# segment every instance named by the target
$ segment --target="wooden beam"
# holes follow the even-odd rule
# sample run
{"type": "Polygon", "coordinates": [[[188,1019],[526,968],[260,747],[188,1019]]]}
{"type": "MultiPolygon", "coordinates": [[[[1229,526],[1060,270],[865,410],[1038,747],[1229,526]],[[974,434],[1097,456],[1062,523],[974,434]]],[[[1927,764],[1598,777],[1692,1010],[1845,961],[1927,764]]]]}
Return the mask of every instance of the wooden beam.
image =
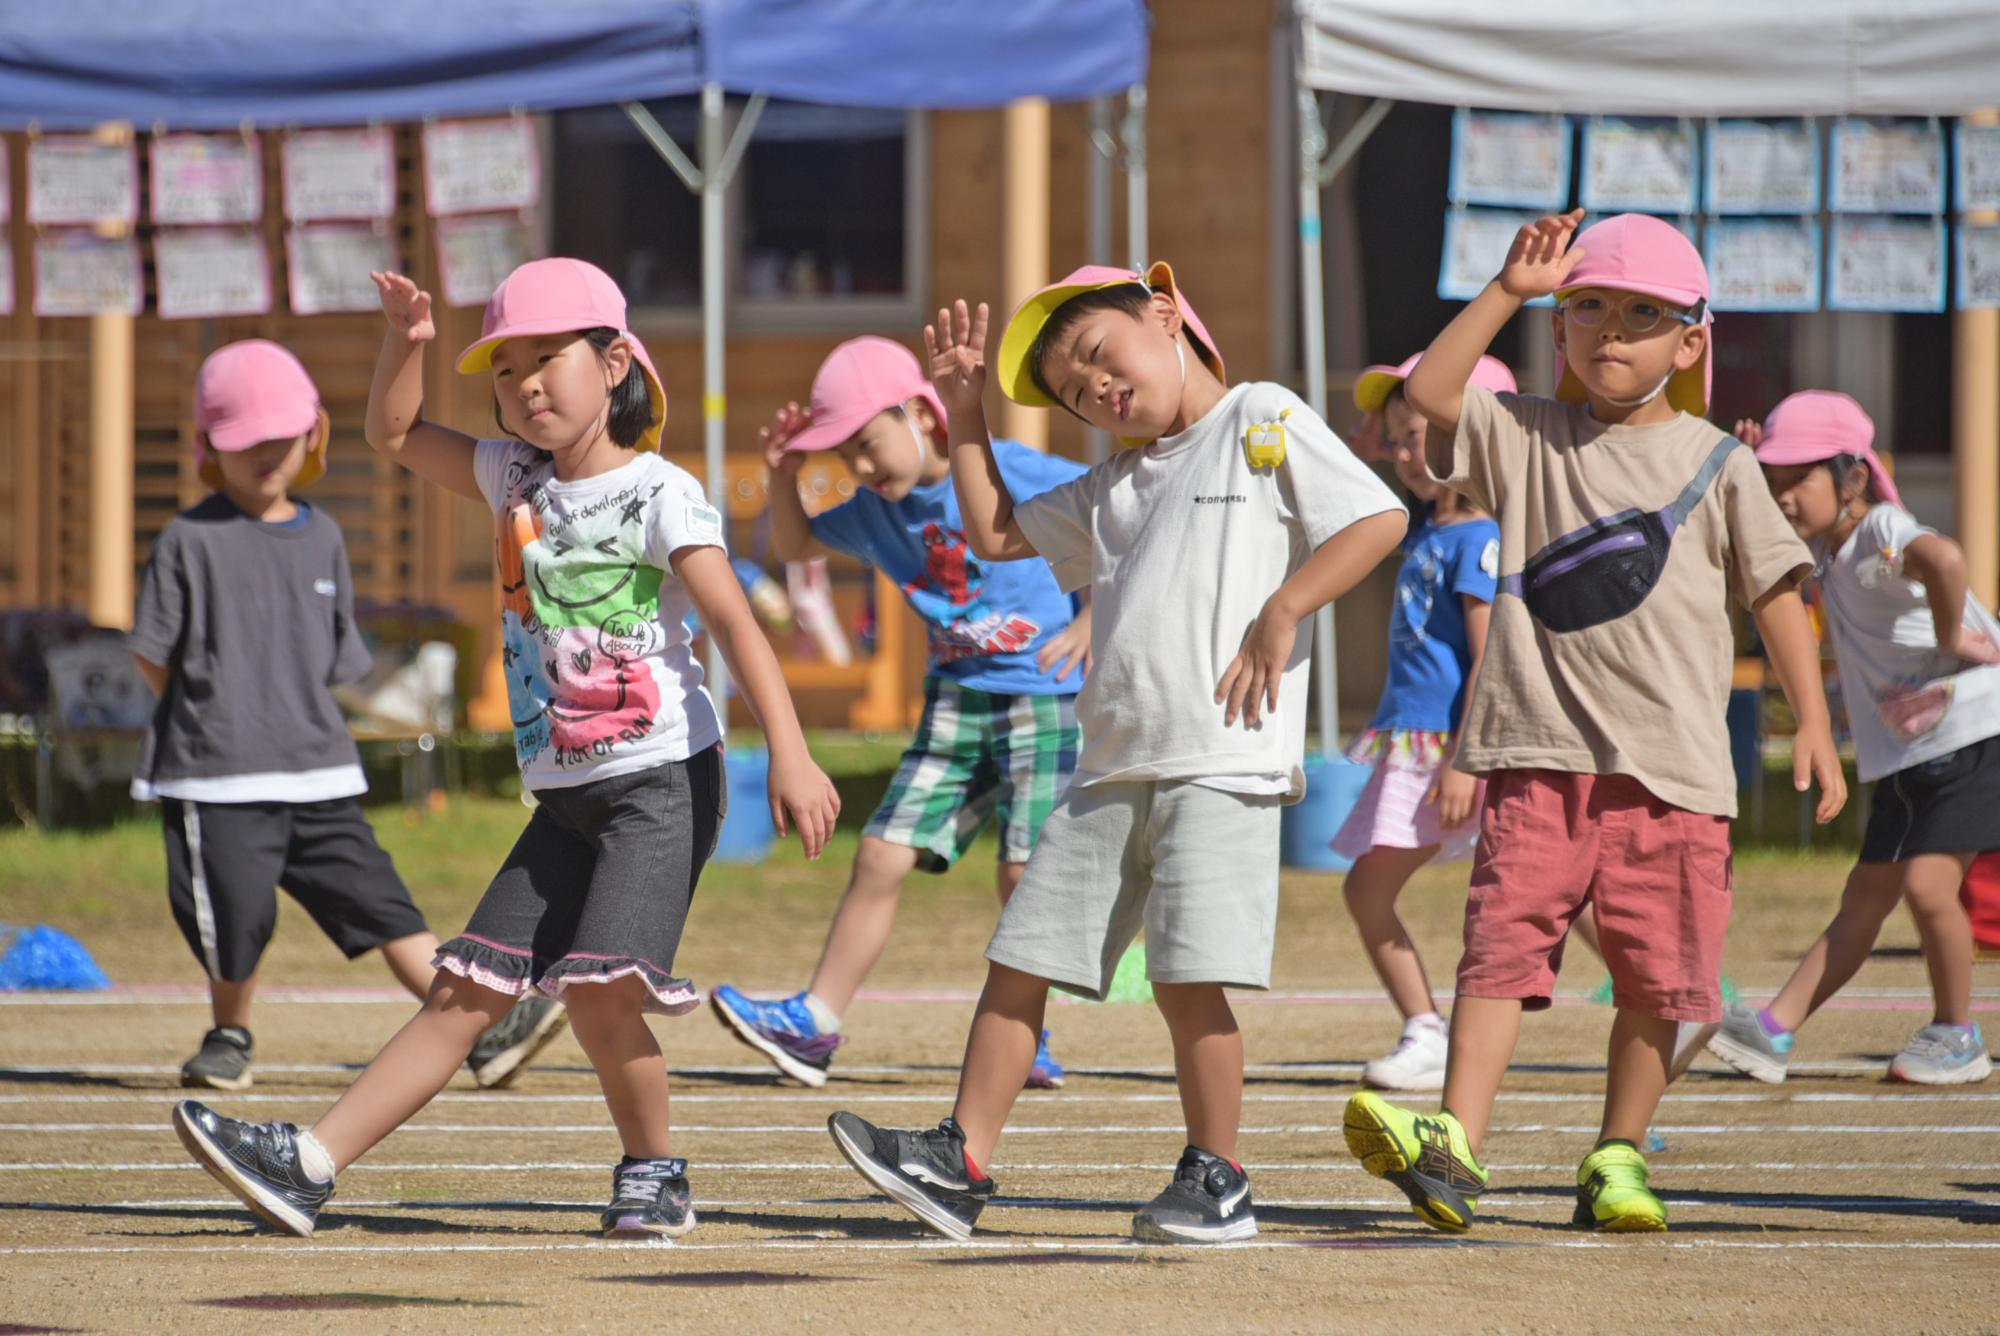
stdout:
{"type": "MultiPolygon", "coordinates": [[[[1004,156],[1003,309],[994,312],[994,322],[989,338],[989,358],[996,347],[1005,318],[1025,297],[1049,282],[1050,140],[1050,107],[1044,98],[1027,98],[1011,103],[1004,112],[1004,156]]],[[[1047,411],[1020,406],[1002,397],[1000,422],[1002,435],[1045,451],[1049,445],[1047,411]]]]}

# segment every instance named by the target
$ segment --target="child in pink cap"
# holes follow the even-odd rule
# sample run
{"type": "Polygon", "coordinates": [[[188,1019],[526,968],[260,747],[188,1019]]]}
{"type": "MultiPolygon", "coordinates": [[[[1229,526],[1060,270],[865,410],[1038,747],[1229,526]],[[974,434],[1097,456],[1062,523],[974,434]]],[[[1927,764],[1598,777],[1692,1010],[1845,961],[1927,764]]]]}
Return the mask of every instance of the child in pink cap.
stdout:
{"type": "Polygon", "coordinates": [[[1144,273],[1090,266],[1029,297],[1001,336],[996,372],[1014,401],[1067,410],[1128,446],[1084,475],[1032,498],[1017,495],[987,430],[983,402],[988,313],[959,302],[925,332],[932,382],[949,417],[953,478],[973,552],[986,560],[1045,559],[1061,588],[1091,590],[1093,667],[1077,703],[1083,743],[1075,780],[1055,809],[986,950],[990,970],[971,1027],[952,1114],[931,1131],[889,1130],[846,1111],[829,1120],[834,1143],[867,1182],[944,1235],[964,1239],[995,1189],[988,1165],[1032,1061],[1050,987],[1101,999],[1127,947],[1144,928],[1148,977],[1171,1039],[1187,1138],[1168,1186],[1133,1216],[1132,1236],[1146,1242],[1208,1244],[1251,1238],[1257,1229],[1249,1176],[1238,1158],[1244,1051],[1226,988],[1268,989],[1276,930],[1280,808],[1302,797],[1311,617],[1392,551],[1405,529],[1404,507],[1297,396],[1275,383],[1226,384],[1221,354],[1164,263],[1144,273]]]}
{"type": "MultiPolygon", "coordinates": [[[[772,477],[771,508],[777,556],[791,562],[837,550],[864,561],[894,580],[930,633],[924,714],[887,793],[866,825],[848,886],[808,989],[787,998],[755,999],[726,984],[711,992],[711,1006],[725,1027],[797,1081],[820,1087],[843,1036],[842,1017],[889,938],[903,881],[914,868],[941,874],[966,853],[993,815],[1001,827],[998,893],[1002,906],[1010,898],[1044,822],[1069,782],[1079,745],[1074,703],[1089,647],[1089,618],[1040,561],[988,562],[970,551],[949,473],[946,413],[912,352],[889,339],[868,336],[841,343],[824,361],[814,379],[809,408],[789,404],[761,436],[772,477]],[[818,451],[837,451],[861,487],[854,499],[808,519],[794,482],[803,459],[818,451]]],[[[994,446],[1009,482],[1024,498],[1083,474],[1083,466],[1008,440],[994,446]]],[[[1060,1088],[1065,1077],[1043,1034],[1028,1082],[1031,1088],[1060,1088]]]]}
{"type": "MultiPolygon", "coordinates": [[[[1393,366],[1371,366],[1355,381],[1355,407],[1379,422],[1379,438],[1400,481],[1416,501],[1416,522],[1405,538],[1389,625],[1388,663],[1382,698],[1366,729],[1350,744],[1348,758],[1373,772],[1331,847],[1353,863],[1342,884],[1345,901],[1371,963],[1404,1022],[1393,1050],[1365,1064],[1362,1080],[1377,1089],[1420,1091],[1440,1088],[1445,1070],[1448,1025],[1437,1009],[1424,963],[1395,906],[1409,876],[1430,863],[1470,859],[1484,786],[1452,760],[1485,643],[1496,581],[1500,528],[1478,505],[1428,476],[1422,460],[1427,423],[1409,403],[1403,386],[1421,354],[1393,366]]],[[[1472,383],[1512,394],[1516,381],[1505,364],[1487,355],[1476,365],[1472,383]]]]}
{"type": "Polygon", "coordinates": [[[727,798],[719,722],[690,643],[687,618],[697,611],[764,729],[772,755],[768,802],[780,832],[795,822],[809,858],[822,851],[840,806],[832,785],[810,758],[776,660],[745,599],[723,548],[722,522],[693,478],[658,455],[667,397],[643,346],[627,327],[624,297],[604,272],[580,260],[549,258],[518,267],[489,299],[481,337],[458,357],[461,373],[490,375],[496,418],[509,439],[479,440],[422,419],[422,348],[436,337],[430,296],[402,275],[375,274],[388,324],[369,399],[369,442],[416,473],[494,511],[501,579],[503,651],[519,764],[535,812],[461,933],[437,949],[438,976],[423,1007],[311,1129],[230,1119],[191,1101],[175,1108],[175,1129],[202,1165],[270,1224],[307,1237],[342,1171],[433,1099],[481,1030],[533,992],[561,1000],[598,1079],[624,1151],[600,1225],[606,1237],[677,1237],[695,1226],[685,1160],[672,1154],[667,1068],[644,1015],[684,1015],[700,1000],[692,982],[671,972],[696,881],[719,836],[727,798]]]}
{"type": "MultiPolygon", "coordinates": [[[[356,746],[329,688],[367,675],[372,659],[354,620],[352,581],[342,531],[330,515],[293,494],[324,472],[330,424],[308,372],[288,349],[264,339],[226,344],[203,361],[194,387],[197,472],[214,493],[170,522],[155,541],[144,572],[128,643],[141,672],[160,698],[133,780],[133,797],[161,802],[172,915],[209,980],[214,1026],[180,1072],[183,1087],[240,1091],[253,1083],[250,1016],[260,959],[276,925],[276,885],[296,899],[350,960],[376,947],[398,981],[421,999],[432,986],[437,941],[358,804],[367,787],[356,746]]],[[[477,1039],[470,1059],[479,1085],[503,1084],[562,1023],[561,1009],[545,999],[527,999],[477,1039]]]]}
{"type": "Polygon", "coordinates": [[[1975,856],[2000,844],[2000,626],[1968,589],[1963,552],[1949,539],[1922,525],[1906,510],[1873,445],[1874,424],[1852,397],[1809,389],[1784,398],[1761,424],[1740,422],[1736,433],[1752,443],[1780,509],[1816,557],[1815,583],[1834,643],[1862,781],[1877,784],[1859,857],[1846,885],[1839,911],[1767,1009],[1732,1005],[1709,1048],[1739,1070],[1768,1083],[1784,1080],[1796,1031],[1861,968],[1894,906],[1907,903],[1920,935],[1934,994],[1934,1016],[1889,1064],[1890,1078],[1929,1085],[1966,1084],[1986,1080],[1993,1066],[1971,1009],[1972,928],[1958,891],[1975,856]]]}
{"type": "Polygon", "coordinates": [[[1405,383],[1408,399],[1431,425],[1425,454],[1429,473],[1495,515],[1500,525],[1499,578],[1484,661],[1463,728],[1456,764],[1488,781],[1467,907],[1441,1112],[1420,1115],[1364,1090],[1346,1108],[1346,1141],[1367,1170],[1402,1187],[1420,1218],[1441,1230],[1465,1231],[1488,1176],[1478,1157],[1525,1010],[1547,1007],[1568,929],[1590,905],[1615,990],[1605,1103],[1598,1141],[1578,1169],[1575,1223],[1616,1232],[1665,1229],[1667,1208],[1650,1187],[1641,1144],[1672,1071],[1680,1022],[1714,1026],[1721,1019],[1720,964],[1731,906],[1729,824],[1737,799],[1723,712],[1734,666],[1728,599],[1751,608],[1798,720],[1795,783],[1820,785],[1819,820],[1829,821],[1846,799],[1810,628],[1796,588],[1811,559],[1772,501],[1749,451],[1705,422],[1711,345],[1707,271],[1696,248],[1671,224],[1640,215],[1618,215],[1575,237],[1580,211],[1522,227],[1499,274],[1434,341],[1405,383]],[[1495,393],[1468,383],[1480,354],[1528,300],[1553,294],[1562,376],[1556,399],[1495,393]]]}

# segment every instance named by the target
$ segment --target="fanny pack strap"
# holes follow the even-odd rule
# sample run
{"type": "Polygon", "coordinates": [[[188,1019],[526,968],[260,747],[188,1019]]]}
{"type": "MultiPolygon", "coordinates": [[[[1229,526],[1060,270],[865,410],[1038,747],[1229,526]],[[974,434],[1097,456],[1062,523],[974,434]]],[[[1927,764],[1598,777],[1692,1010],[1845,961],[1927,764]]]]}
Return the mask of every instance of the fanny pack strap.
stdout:
{"type": "Polygon", "coordinates": [[[1744,444],[1732,435],[1725,435],[1716,443],[1701,468],[1668,509],[1668,533],[1678,528],[1700,503],[1725,465],[1731,452],[1744,444]]]}

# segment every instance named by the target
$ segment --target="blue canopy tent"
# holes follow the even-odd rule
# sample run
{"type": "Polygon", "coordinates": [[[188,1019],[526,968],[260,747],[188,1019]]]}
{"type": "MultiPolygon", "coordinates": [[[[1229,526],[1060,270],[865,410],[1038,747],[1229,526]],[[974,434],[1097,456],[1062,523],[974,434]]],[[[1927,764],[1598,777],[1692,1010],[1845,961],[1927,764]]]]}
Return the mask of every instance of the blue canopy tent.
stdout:
{"type": "MultiPolygon", "coordinates": [[[[724,205],[726,188],[767,96],[852,105],[939,109],[1000,106],[1018,99],[1099,100],[1097,143],[1114,151],[1102,100],[1129,89],[1131,106],[1142,108],[1151,28],[1144,0],[626,0],[597,0],[552,6],[540,0],[301,0],[247,12],[240,0],[68,0],[49,6],[17,6],[0,29],[0,128],[85,129],[113,122],[187,129],[347,124],[619,104],[702,201],[705,455],[710,496],[724,492],[724,205]],[[697,165],[653,122],[642,101],[698,92],[703,109],[697,165]],[[732,142],[724,143],[724,93],[750,95],[732,142]]],[[[1132,263],[1144,261],[1142,124],[1128,117],[1127,164],[1133,175],[1132,263]]],[[[1092,200],[1107,218],[1108,184],[1093,183],[1092,200]]],[[[710,682],[722,682],[723,664],[711,652],[710,682]]]]}

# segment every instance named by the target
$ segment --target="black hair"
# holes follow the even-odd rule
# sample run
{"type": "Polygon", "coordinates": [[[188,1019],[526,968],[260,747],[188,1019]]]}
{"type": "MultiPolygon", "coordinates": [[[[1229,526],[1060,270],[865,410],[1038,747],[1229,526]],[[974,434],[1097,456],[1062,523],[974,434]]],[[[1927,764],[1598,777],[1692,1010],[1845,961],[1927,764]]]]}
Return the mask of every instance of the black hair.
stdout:
{"type": "Polygon", "coordinates": [[[1385,411],[1389,404],[1401,399],[1407,403],[1406,382],[1399,378],[1388,392],[1381,406],[1385,411]]]}
{"type": "Polygon", "coordinates": [[[1833,479],[1837,496],[1845,500],[1844,490],[1849,476],[1856,467],[1864,467],[1866,480],[1861,495],[1870,505],[1882,502],[1877,486],[1873,467],[1862,457],[1855,454],[1843,452],[1821,462],[1833,479]]]}
{"type": "MultiPolygon", "coordinates": [[[[1061,402],[1043,374],[1042,363],[1059,338],[1092,312],[1103,310],[1120,310],[1135,320],[1143,319],[1156,292],[1149,284],[1136,278],[1130,282],[1080,293],[1058,306],[1038,332],[1029,352],[1029,372],[1034,385],[1051,401],[1061,402]]],[[[1199,355],[1212,353],[1184,322],[1183,329],[1199,355]]],[[[1081,418],[1069,404],[1062,404],[1066,410],[1081,418]]]]}
{"type": "MultiPolygon", "coordinates": [[[[628,448],[636,446],[654,424],[654,416],[645,372],[634,354],[625,377],[610,393],[607,420],[607,433],[615,444],[628,448]]],[[[603,326],[580,331],[579,336],[589,344],[602,362],[608,347],[626,335],[614,328],[603,326]]],[[[497,393],[494,400],[495,420],[504,434],[508,430],[501,419],[497,393]]]]}

